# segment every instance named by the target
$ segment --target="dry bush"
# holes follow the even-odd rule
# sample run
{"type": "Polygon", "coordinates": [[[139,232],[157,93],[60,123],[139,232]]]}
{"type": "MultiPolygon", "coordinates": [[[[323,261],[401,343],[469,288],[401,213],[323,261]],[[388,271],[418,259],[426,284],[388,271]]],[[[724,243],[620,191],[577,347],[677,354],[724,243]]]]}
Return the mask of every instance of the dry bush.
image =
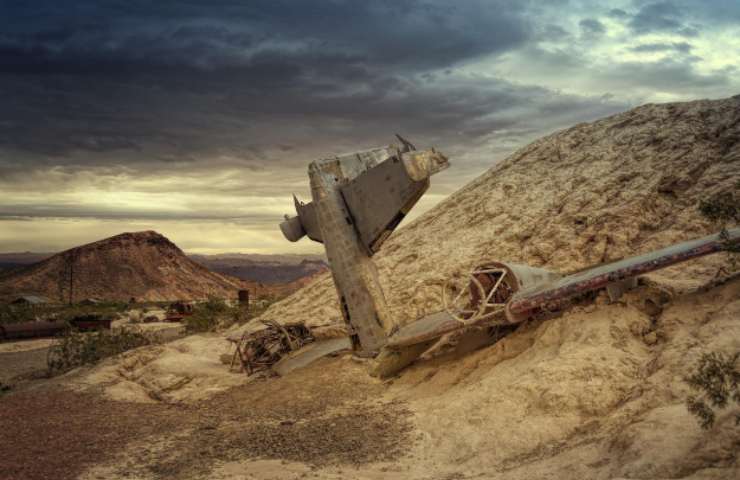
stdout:
{"type": "Polygon", "coordinates": [[[194,306],[192,315],[187,316],[182,320],[189,332],[201,332],[214,330],[220,326],[237,321],[240,313],[238,307],[233,307],[227,304],[224,300],[214,297],[209,297],[207,301],[197,304],[194,306]]]}
{"type": "Polygon", "coordinates": [[[706,200],[701,201],[699,205],[699,209],[704,216],[714,221],[724,221],[729,220],[740,221],[740,208],[737,194],[728,190],[727,192],[722,192],[706,200]]]}
{"type": "MultiPolygon", "coordinates": [[[[715,409],[723,409],[733,403],[740,405],[740,371],[735,367],[740,356],[740,352],[730,355],[725,355],[721,353],[713,352],[703,354],[694,372],[685,380],[693,390],[698,392],[698,395],[693,395],[688,398],[686,403],[688,411],[695,415],[703,428],[708,429],[714,424],[716,416],[715,409]]],[[[736,424],[740,425],[740,413],[736,417],[736,424]]]]}
{"type": "Polygon", "coordinates": [[[183,322],[189,332],[198,332],[211,331],[236,324],[241,324],[258,317],[276,300],[270,297],[261,297],[251,302],[247,311],[238,305],[230,305],[220,298],[210,297],[207,301],[194,305],[193,314],[185,317],[183,322]]]}
{"type": "Polygon", "coordinates": [[[119,354],[132,349],[147,345],[160,343],[160,339],[154,334],[132,331],[122,330],[101,330],[89,333],[82,333],[74,330],[70,330],[58,337],[48,351],[47,360],[48,371],[50,375],[62,373],[83,365],[96,363],[105,358],[119,354]]]}

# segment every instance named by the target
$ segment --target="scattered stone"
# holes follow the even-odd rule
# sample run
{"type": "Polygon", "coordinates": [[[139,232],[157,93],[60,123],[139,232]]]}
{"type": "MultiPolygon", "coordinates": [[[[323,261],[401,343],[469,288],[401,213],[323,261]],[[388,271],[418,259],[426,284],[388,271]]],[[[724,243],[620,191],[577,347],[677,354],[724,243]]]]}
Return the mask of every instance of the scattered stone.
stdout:
{"type": "Polygon", "coordinates": [[[651,346],[656,344],[658,341],[658,337],[655,331],[651,331],[644,335],[644,341],[647,345],[651,346]]]}

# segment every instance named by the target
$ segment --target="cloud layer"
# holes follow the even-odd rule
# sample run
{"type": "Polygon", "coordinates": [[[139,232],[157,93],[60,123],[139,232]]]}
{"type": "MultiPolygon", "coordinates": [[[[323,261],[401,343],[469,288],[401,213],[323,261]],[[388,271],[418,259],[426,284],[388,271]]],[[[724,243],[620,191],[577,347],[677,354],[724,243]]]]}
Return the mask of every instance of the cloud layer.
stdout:
{"type": "Polygon", "coordinates": [[[740,5],[730,1],[627,2],[606,8],[595,2],[524,2],[484,1],[449,2],[441,0],[296,2],[281,0],[185,2],[89,1],[5,2],[0,8],[0,93],[0,230],[0,250],[69,248],[72,237],[99,238],[104,231],[146,223],[195,250],[286,251],[296,247],[274,238],[274,243],[251,240],[245,232],[270,232],[282,212],[290,212],[292,191],[307,196],[306,164],[313,158],[385,144],[398,131],[421,145],[433,144],[451,155],[454,168],[435,178],[435,188],[419,210],[434,203],[527,141],[558,128],[607,115],[644,102],[727,96],[739,93],[740,5]],[[75,219],[84,221],[69,239],[37,241],[27,238],[29,221],[38,232],[73,229],[75,219]],[[206,241],[190,227],[198,222],[216,225],[226,238],[206,241]]]}

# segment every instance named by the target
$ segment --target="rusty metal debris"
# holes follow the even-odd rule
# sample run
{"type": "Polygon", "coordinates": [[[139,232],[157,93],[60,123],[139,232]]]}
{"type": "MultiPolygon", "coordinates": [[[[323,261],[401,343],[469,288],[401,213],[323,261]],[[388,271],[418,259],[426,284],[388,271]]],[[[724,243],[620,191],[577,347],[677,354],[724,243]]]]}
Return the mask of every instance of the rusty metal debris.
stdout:
{"type": "Polygon", "coordinates": [[[348,337],[334,338],[316,341],[297,351],[291,352],[286,355],[279,361],[272,366],[272,371],[281,376],[283,376],[297,369],[305,367],[317,360],[323,357],[336,355],[340,352],[352,349],[348,337]]]}
{"type": "MultiPolygon", "coordinates": [[[[313,161],[308,169],[313,201],[306,204],[294,197],[297,216],[285,218],[280,227],[285,237],[294,243],[304,236],[324,244],[352,348],[356,355],[376,357],[376,374],[383,376],[393,374],[414,360],[445,334],[468,328],[496,328],[491,339],[527,319],[562,309],[574,298],[604,288],[613,300],[635,285],[637,276],[681,262],[724,250],[740,244],[740,229],[685,242],[646,254],[591,268],[569,275],[528,266],[496,261],[485,263],[471,272],[465,285],[450,296],[448,285],[443,290],[444,309],[402,327],[389,337],[387,333],[394,325],[371,257],[380,249],[389,236],[429,187],[431,176],[449,166],[447,158],[434,149],[419,151],[408,140],[398,137],[400,144],[313,161]]],[[[278,351],[289,351],[290,345],[281,340],[278,326],[272,331],[243,342],[243,348],[253,348],[240,357],[250,370],[254,365],[273,364],[278,351]]]]}
{"type": "Polygon", "coordinates": [[[70,328],[74,328],[80,331],[92,331],[102,329],[110,329],[111,325],[111,319],[100,315],[90,314],[76,316],[68,322],[60,320],[45,321],[47,320],[15,323],[0,325],[0,340],[12,340],[55,336],[70,328]]]}
{"type": "Polygon", "coordinates": [[[184,318],[193,314],[193,304],[188,302],[180,301],[171,303],[167,308],[164,322],[181,322],[184,318]]]}
{"type": "Polygon", "coordinates": [[[386,331],[392,324],[390,316],[372,257],[430,186],[430,176],[448,167],[448,159],[435,149],[419,151],[408,141],[398,136],[399,144],[313,161],[308,170],[313,201],[306,204],[294,199],[297,216],[285,218],[280,227],[285,237],[294,242],[305,236],[324,245],[332,272],[341,310],[355,354],[374,357],[386,342],[386,331]]]}
{"type": "Polygon", "coordinates": [[[256,331],[250,331],[237,338],[231,337],[227,339],[236,345],[230,366],[231,370],[237,365],[249,376],[257,372],[268,370],[286,355],[314,341],[309,329],[302,324],[288,324],[282,325],[273,321],[262,321],[262,327],[256,331]]]}
{"type": "Polygon", "coordinates": [[[70,326],[64,321],[34,321],[32,322],[25,322],[0,325],[0,339],[8,340],[55,336],[60,333],[70,326]]]}
{"type": "Polygon", "coordinates": [[[410,363],[435,341],[444,335],[469,327],[512,326],[539,315],[552,313],[564,309],[572,299],[605,288],[611,299],[616,300],[623,291],[635,286],[637,276],[692,259],[730,249],[740,244],[740,227],[732,230],[681,243],[642,255],[582,270],[568,276],[542,269],[520,265],[492,262],[481,266],[472,271],[467,283],[451,301],[447,301],[449,286],[443,289],[444,310],[424,317],[401,328],[389,338],[378,359],[381,364],[376,371],[382,372],[381,376],[391,375],[410,363]],[[415,354],[406,355],[399,361],[399,351],[414,349],[415,354]]]}
{"type": "Polygon", "coordinates": [[[571,298],[592,291],[619,284],[637,276],[696,258],[726,250],[732,245],[740,243],[740,227],[726,232],[726,236],[720,233],[681,243],[642,255],[587,269],[572,275],[565,276],[555,281],[533,286],[512,296],[506,307],[506,318],[509,323],[518,323],[549,307],[556,307],[571,298]]]}

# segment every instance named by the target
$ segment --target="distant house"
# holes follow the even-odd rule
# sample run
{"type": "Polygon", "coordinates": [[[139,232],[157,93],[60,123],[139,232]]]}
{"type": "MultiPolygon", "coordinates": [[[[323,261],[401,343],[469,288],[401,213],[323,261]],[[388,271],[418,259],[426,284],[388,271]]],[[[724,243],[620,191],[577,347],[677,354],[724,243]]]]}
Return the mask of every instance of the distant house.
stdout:
{"type": "Polygon", "coordinates": [[[49,299],[45,297],[36,295],[25,295],[17,298],[10,302],[10,303],[14,305],[27,306],[35,306],[42,305],[50,303],[49,299]]]}

